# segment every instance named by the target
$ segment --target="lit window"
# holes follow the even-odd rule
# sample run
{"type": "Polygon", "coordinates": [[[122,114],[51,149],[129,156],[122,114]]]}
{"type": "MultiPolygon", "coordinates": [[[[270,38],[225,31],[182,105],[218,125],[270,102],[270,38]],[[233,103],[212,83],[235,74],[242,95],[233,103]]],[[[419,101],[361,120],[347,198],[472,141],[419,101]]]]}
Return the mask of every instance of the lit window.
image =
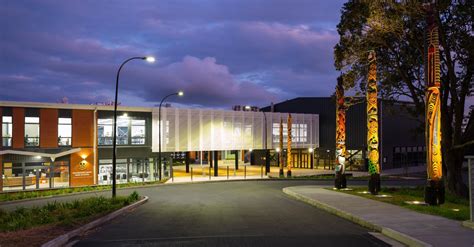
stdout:
{"type": "Polygon", "coordinates": [[[112,145],[113,141],[113,120],[111,119],[98,119],[98,144],[101,145],[112,145]]]}
{"type": "MultiPolygon", "coordinates": [[[[98,119],[98,145],[113,145],[113,119],[98,119]]],[[[128,145],[129,143],[128,136],[129,138],[129,128],[130,118],[123,116],[117,118],[117,136],[116,145],[128,145]]]]}
{"type": "Polygon", "coordinates": [[[134,145],[144,145],[145,143],[145,120],[132,120],[131,123],[131,144],[134,145]]]}
{"type": "Polygon", "coordinates": [[[129,129],[129,125],[130,119],[127,117],[122,116],[117,119],[117,145],[127,145],[128,143],[129,129]]]}
{"type": "Polygon", "coordinates": [[[11,147],[12,143],[12,132],[13,134],[12,127],[13,129],[12,121],[12,117],[10,116],[3,116],[2,119],[2,143],[3,147],[11,147]]]}
{"type": "Polygon", "coordinates": [[[39,122],[39,117],[25,117],[25,146],[39,146],[40,127],[39,122]]]}
{"type": "Polygon", "coordinates": [[[58,145],[61,146],[69,146],[71,145],[72,133],[72,122],[71,118],[59,118],[58,121],[58,145]]]}

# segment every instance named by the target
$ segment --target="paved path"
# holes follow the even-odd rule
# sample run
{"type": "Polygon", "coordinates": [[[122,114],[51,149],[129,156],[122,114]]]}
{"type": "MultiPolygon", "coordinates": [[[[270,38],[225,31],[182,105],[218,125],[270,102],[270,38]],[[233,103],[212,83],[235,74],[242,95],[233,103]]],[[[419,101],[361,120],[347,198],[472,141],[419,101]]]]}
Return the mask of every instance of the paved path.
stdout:
{"type": "Polygon", "coordinates": [[[320,206],[328,208],[329,211],[336,210],[338,214],[343,214],[356,220],[360,219],[371,224],[394,230],[434,246],[454,246],[458,247],[465,246],[474,247],[474,231],[462,226],[460,222],[436,216],[419,213],[401,207],[356,196],[328,190],[317,186],[298,186],[283,189],[288,193],[298,196],[302,199],[310,203],[315,203],[320,206]]]}
{"type": "Polygon", "coordinates": [[[130,246],[134,245],[157,246],[308,246],[386,246],[386,244],[368,234],[368,230],[360,226],[288,197],[282,192],[282,188],[297,185],[314,184],[314,181],[274,181],[265,180],[239,182],[184,184],[178,184],[140,189],[139,193],[150,197],[150,201],[132,212],[105,225],[89,234],[74,246],[130,246]]]}

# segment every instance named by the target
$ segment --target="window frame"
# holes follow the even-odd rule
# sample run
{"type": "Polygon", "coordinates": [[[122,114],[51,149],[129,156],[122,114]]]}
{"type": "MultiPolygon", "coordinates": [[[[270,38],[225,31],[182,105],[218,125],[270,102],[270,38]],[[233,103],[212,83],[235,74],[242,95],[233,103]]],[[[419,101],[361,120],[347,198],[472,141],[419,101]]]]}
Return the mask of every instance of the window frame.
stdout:
{"type": "Polygon", "coordinates": [[[130,145],[146,145],[146,133],[147,135],[146,126],[146,120],[144,119],[131,119],[130,124],[130,145]],[[134,136],[134,129],[136,129],[137,128],[143,128],[143,136],[134,136]],[[136,140],[142,140],[137,143],[136,142],[135,144],[136,140]]]}
{"type": "Polygon", "coordinates": [[[2,146],[5,147],[11,147],[12,145],[13,127],[13,117],[9,115],[4,115],[6,116],[2,116],[2,146]],[[9,136],[5,136],[4,134],[5,130],[9,130],[7,129],[11,130],[11,132],[9,136]],[[7,121],[4,119],[6,118],[9,117],[10,119],[11,120],[7,121]],[[8,140],[6,143],[5,140],[8,140]],[[7,145],[4,144],[8,143],[7,144],[7,145]]]}
{"type": "Polygon", "coordinates": [[[70,117],[59,117],[58,120],[58,134],[57,132],[58,140],[58,146],[63,147],[67,147],[72,145],[72,118],[70,117]],[[61,136],[60,133],[60,126],[70,126],[70,131],[69,136],[61,136]],[[67,138],[68,140],[68,144],[64,145],[62,144],[61,140],[67,138]],[[69,123],[61,123],[61,119],[69,119],[69,123]]]}
{"type": "Polygon", "coordinates": [[[35,117],[25,116],[25,121],[24,125],[25,129],[24,138],[24,143],[25,147],[39,147],[40,143],[40,117],[35,117]],[[29,125],[35,126],[37,126],[37,136],[32,136],[34,137],[28,136],[27,138],[27,132],[26,130],[29,125]],[[29,121],[27,120],[37,119],[37,121],[29,121]],[[30,139],[33,139],[33,141],[30,141],[30,139]]]}

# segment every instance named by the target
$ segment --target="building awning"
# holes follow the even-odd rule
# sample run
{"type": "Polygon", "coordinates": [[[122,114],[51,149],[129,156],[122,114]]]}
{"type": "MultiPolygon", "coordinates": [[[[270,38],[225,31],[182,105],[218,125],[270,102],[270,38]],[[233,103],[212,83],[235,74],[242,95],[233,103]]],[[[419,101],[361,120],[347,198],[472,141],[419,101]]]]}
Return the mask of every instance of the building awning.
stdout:
{"type": "Polygon", "coordinates": [[[71,154],[81,151],[81,148],[75,148],[69,150],[57,153],[51,153],[33,152],[29,151],[13,150],[4,150],[0,151],[0,155],[9,154],[21,155],[30,156],[35,156],[48,157],[53,161],[57,158],[71,154]]]}

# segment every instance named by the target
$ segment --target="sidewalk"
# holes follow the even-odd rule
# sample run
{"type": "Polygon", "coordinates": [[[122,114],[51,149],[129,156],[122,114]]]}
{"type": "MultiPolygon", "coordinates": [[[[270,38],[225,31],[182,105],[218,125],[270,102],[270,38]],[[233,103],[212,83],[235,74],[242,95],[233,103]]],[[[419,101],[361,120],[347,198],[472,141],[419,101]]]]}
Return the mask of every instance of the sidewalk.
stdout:
{"type": "Polygon", "coordinates": [[[249,180],[264,179],[268,179],[268,176],[263,175],[263,177],[259,175],[257,176],[253,175],[249,176],[239,176],[229,175],[229,177],[225,176],[220,176],[216,177],[212,176],[210,177],[208,176],[196,175],[192,177],[192,180],[190,176],[186,177],[181,176],[179,177],[175,177],[172,179],[167,180],[165,184],[183,183],[187,183],[215,181],[221,181],[242,180],[249,180]]]}
{"type": "Polygon", "coordinates": [[[458,247],[465,246],[474,247],[474,231],[462,226],[460,222],[436,216],[419,213],[401,207],[356,196],[325,189],[319,186],[298,186],[284,188],[283,192],[295,198],[342,217],[369,228],[379,231],[383,234],[395,239],[410,246],[454,246],[458,247]]]}

